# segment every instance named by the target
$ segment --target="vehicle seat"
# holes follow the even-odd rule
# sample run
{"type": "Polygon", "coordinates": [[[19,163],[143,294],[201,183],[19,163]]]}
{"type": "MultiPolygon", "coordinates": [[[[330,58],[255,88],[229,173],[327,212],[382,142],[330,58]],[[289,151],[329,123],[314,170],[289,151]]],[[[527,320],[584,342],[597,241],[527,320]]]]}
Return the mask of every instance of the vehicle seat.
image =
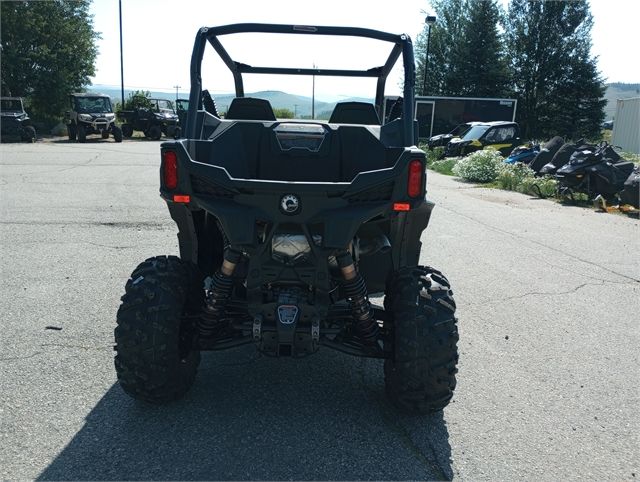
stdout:
{"type": "Polygon", "coordinates": [[[245,97],[235,97],[232,101],[225,117],[226,119],[237,120],[256,120],[275,121],[276,119],[274,112],[270,104],[267,100],[257,98],[245,97]]]}
{"type": "Polygon", "coordinates": [[[329,120],[329,123],[342,123],[349,124],[372,125],[380,125],[380,120],[373,104],[362,102],[341,102],[336,105],[332,114],[329,120]]]}

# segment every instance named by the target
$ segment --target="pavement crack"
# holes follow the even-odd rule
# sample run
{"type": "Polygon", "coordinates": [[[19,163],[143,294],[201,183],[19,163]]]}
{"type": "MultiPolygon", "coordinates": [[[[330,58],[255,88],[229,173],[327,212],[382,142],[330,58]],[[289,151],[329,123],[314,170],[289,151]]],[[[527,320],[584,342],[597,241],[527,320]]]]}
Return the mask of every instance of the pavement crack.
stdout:
{"type": "Polygon", "coordinates": [[[440,465],[437,457],[435,448],[433,447],[430,438],[428,441],[429,453],[425,454],[421,449],[413,440],[409,432],[398,420],[398,415],[394,408],[389,405],[386,400],[382,399],[372,390],[368,386],[365,379],[364,360],[360,360],[358,367],[361,385],[366,397],[378,406],[383,423],[391,433],[395,434],[400,441],[405,447],[423,466],[430,474],[429,480],[438,480],[447,481],[453,478],[447,475],[452,470],[449,468],[444,468],[440,465]],[[430,477],[432,473],[434,477],[430,477]]]}
{"type": "Polygon", "coordinates": [[[0,358],[0,362],[3,361],[14,361],[28,359],[33,358],[37,356],[42,354],[42,352],[36,352],[29,355],[12,357],[0,358]]]}
{"type": "MultiPolygon", "coordinates": [[[[440,205],[441,208],[478,224],[490,230],[536,245],[563,255],[575,260],[598,268],[618,276],[626,279],[635,283],[640,283],[640,279],[618,272],[610,268],[601,265],[595,262],[584,259],[555,247],[546,244],[491,225],[465,214],[445,206],[440,205]]],[[[590,277],[586,275],[580,275],[588,278],[590,277]]]]}

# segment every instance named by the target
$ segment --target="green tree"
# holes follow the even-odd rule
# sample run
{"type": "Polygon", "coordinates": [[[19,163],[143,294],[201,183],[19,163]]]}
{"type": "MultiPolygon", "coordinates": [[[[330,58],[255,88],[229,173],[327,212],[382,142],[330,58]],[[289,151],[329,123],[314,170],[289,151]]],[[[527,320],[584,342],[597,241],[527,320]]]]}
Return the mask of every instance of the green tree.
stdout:
{"type": "Polygon", "coordinates": [[[294,117],[294,112],[289,109],[285,108],[277,108],[273,110],[276,117],[276,118],[281,119],[293,119],[294,117]]]}
{"type": "Polygon", "coordinates": [[[525,136],[531,138],[547,138],[554,135],[560,135],[569,138],[587,137],[594,138],[599,135],[599,129],[604,117],[604,99],[605,85],[597,69],[596,59],[590,55],[592,18],[587,0],[574,0],[570,2],[523,0],[511,0],[505,27],[510,69],[513,73],[513,90],[518,99],[518,120],[522,125],[525,136]]]}
{"type": "MultiPolygon", "coordinates": [[[[507,92],[509,79],[502,41],[499,31],[499,26],[502,14],[495,0],[434,0],[432,4],[437,18],[436,24],[431,27],[431,36],[429,44],[429,57],[427,65],[427,78],[426,95],[473,96],[502,96],[507,92]]],[[[424,70],[429,27],[425,26],[424,30],[418,37],[416,43],[417,76],[416,91],[422,93],[424,70]]]]}
{"type": "Polygon", "coordinates": [[[94,65],[98,50],[95,43],[99,36],[93,29],[93,21],[89,12],[90,0],[67,0],[33,1],[0,1],[0,25],[2,52],[0,63],[2,95],[7,95],[27,97],[33,118],[51,122],[59,117],[68,104],[68,94],[80,90],[90,83],[89,78],[96,73],[94,65]]]}
{"type": "MultiPolygon", "coordinates": [[[[467,0],[432,0],[432,4],[437,20],[431,28],[429,43],[429,56],[426,67],[426,75],[427,79],[425,93],[427,95],[457,95],[458,86],[451,83],[453,75],[458,64],[455,57],[460,50],[459,45],[462,41],[462,33],[467,11],[467,0]]],[[[428,28],[425,24],[424,30],[418,35],[415,45],[416,73],[416,93],[422,94],[425,70],[425,61],[428,37],[428,28]]]]}
{"type": "Polygon", "coordinates": [[[143,108],[149,109],[153,109],[153,105],[150,99],[151,95],[149,91],[137,90],[130,93],[125,102],[124,106],[124,110],[133,110],[143,108]]]}
{"type": "Polygon", "coordinates": [[[453,55],[456,65],[452,66],[450,84],[456,88],[456,95],[476,97],[501,97],[506,94],[509,86],[509,77],[502,39],[498,29],[501,19],[501,12],[495,0],[469,0],[467,6],[468,14],[463,23],[461,31],[462,41],[455,44],[457,50],[453,55]]]}

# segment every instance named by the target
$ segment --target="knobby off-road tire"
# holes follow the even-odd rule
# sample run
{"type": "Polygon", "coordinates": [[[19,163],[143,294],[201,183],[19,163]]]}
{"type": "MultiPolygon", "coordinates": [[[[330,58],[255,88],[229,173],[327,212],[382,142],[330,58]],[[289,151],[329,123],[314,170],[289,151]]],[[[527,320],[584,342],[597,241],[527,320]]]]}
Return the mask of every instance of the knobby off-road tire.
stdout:
{"type": "Polygon", "coordinates": [[[23,140],[27,142],[34,143],[36,142],[37,138],[36,132],[34,127],[30,126],[27,126],[23,128],[25,132],[24,135],[23,140]]]}
{"type": "Polygon", "coordinates": [[[122,133],[125,138],[129,138],[133,136],[133,128],[131,125],[131,124],[126,123],[124,124],[123,124],[121,129],[122,131],[122,133]]]}
{"type": "Polygon", "coordinates": [[[404,268],[395,273],[388,282],[384,305],[393,315],[390,352],[393,356],[385,361],[384,370],[387,395],[396,406],[403,411],[418,414],[436,412],[447,406],[451,399],[456,385],[458,354],[457,348],[458,334],[455,315],[455,304],[449,282],[440,272],[428,267],[404,268]]]}
{"type": "Polygon", "coordinates": [[[112,126],[112,132],[115,142],[118,143],[122,142],[123,138],[123,133],[120,127],[116,126],[112,126]]]}
{"type": "Polygon", "coordinates": [[[200,352],[191,348],[195,324],[184,316],[200,308],[203,293],[196,267],[174,256],[161,256],[147,259],[134,270],[125,287],[125,292],[117,316],[117,326],[115,330],[116,351],[115,366],[118,379],[125,392],[134,398],[153,403],[163,403],[178,399],[184,395],[193,384],[200,360],[200,352]]]}
{"type": "Polygon", "coordinates": [[[151,126],[149,130],[149,137],[153,140],[160,140],[162,136],[162,131],[160,127],[158,126],[151,126]]]}
{"type": "Polygon", "coordinates": [[[84,143],[86,140],[86,130],[84,126],[80,124],[76,126],[76,130],[77,140],[80,143],[84,143]]]}
{"type": "Polygon", "coordinates": [[[109,137],[109,130],[105,129],[104,128],[101,132],[101,138],[104,139],[108,139],[109,137]]]}

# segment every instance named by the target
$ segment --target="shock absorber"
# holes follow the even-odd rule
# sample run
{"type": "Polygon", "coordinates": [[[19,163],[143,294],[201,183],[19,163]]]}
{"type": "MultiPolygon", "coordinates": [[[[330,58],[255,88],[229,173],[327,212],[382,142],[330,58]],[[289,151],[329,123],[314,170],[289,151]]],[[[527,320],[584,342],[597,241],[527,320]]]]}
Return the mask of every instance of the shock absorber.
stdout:
{"type": "Polygon", "coordinates": [[[205,304],[198,325],[200,337],[209,338],[214,336],[220,320],[224,313],[225,307],[230,297],[233,286],[233,274],[237,265],[242,257],[242,252],[229,246],[225,251],[222,265],[218,271],[212,276],[209,288],[206,293],[205,304]]]}
{"type": "Polygon", "coordinates": [[[336,259],[342,273],[343,279],[342,285],[345,293],[350,305],[355,321],[355,329],[360,338],[368,345],[375,345],[379,334],[379,327],[373,316],[373,311],[369,300],[365,282],[361,275],[356,270],[353,259],[350,253],[346,250],[336,254],[336,259]]]}

